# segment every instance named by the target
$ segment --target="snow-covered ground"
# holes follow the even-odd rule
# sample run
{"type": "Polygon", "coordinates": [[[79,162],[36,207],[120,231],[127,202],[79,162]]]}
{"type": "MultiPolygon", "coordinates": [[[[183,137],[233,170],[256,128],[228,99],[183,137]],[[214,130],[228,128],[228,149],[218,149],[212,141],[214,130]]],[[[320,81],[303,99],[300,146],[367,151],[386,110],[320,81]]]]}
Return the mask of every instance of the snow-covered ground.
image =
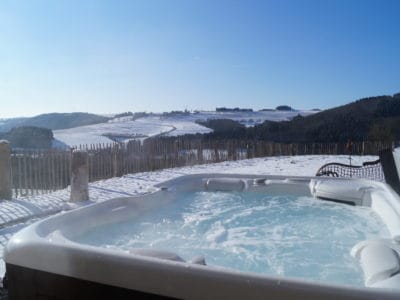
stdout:
{"type": "Polygon", "coordinates": [[[86,144],[109,143],[113,141],[107,137],[111,135],[122,136],[122,135],[131,136],[137,135],[149,137],[173,130],[173,126],[154,121],[152,119],[147,121],[145,118],[134,121],[125,119],[116,121],[85,126],[76,127],[68,129],[58,130],[53,131],[54,137],[57,140],[69,146],[74,146],[82,144],[86,144]]]}
{"type": "Polygon", "coordinates": [[[53,131],[54,137],[58,142],[58,145],[76,146],[82,144],[88,144],[109,143],[114,142],[109,137],[113,136],[113,139],[123,142],[133,139],[142,139],[159,135],[169,135],[173,136],[182,135],[188,133],[208,133],[212,130],[189,120],[174,118],[165,118],[154,116],[150,116],[133,120],[129,118],[119,118],[110,122],[53,131]]]}
{"type": "MultiPolygon", "coordinates": [[[[158,171],[132,174],[91,183],[89,189],[90,201],[81,204],[86,205],[90,203],[103,201],[117,197],[141,195],[155,190],[154,185],[183,175],[203,173],[257,174],[272,175],[309,176],[313,176],[322,165],[331,162],[348,163],[348,156],[316,155],[308,156],[289,156],[260,158],[237,161],[229,161],[212,164],[208,164],[168,169],[158,171]]],[[[5,200],[0,202],[0,257],[7,242],[14,233],[38,219],[62,211],[77,207],[68,203],[69,193],[69,188],[52,193],[29,198],[20,198],[9,201],[5,200]]],[[[360,165],[362,162],[376,160],[376,156],[352,156],[353,165],[360,165]]],[[[4,262],[0,258],[0,277],[4,276],[4,262]]]]}
{"type": "Polygon", "coordinates": [[[199,133],[203,134],[211,132],[212,130],[196,123],[198,120],[204,121],[208,119],[231,119],[242,123],[247,126],[252,126],[260,124],[266,120],[278,121],[289,120],[299,114],[305,116],[315,113],[315,111],[257,111],[253,112],[203,112],[186,114],[166,115],[151,115],[134,120],[130,117],[122,117],[108,121],[110,122],[53,131],[56,140],[54,147],[73,146],[85,144],[109,143],[113,141],[108,137],[115,136],[114,140],[125,141],[132,139],[142,139],[159,135],[174,136],[199,133]]]}

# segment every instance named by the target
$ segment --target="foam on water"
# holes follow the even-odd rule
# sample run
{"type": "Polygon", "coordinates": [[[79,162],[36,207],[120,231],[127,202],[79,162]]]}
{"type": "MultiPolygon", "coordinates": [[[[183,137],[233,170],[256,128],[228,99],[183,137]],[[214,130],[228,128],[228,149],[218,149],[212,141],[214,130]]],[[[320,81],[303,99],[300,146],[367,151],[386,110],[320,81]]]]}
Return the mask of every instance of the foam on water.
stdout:
{"type": "Polygon", "coordinates": [[[246,271],[342,284],[363,286],[363,275],[358,263],[350,256],[350,250],[357,242],[378,236],[385,237],[389,236],[386,226],[369,207],[355,207],[319,200],[309,197],[299,197],[287,195],[274,196],[256,193],[197,192],[179,195],[175,202],[157,211],[152,211],[132,220],[96,228],[76,238],[78,242],[104,247],[125,250],[136,248],[153,248],[172,251],[187,260],[199,255],[203,255],[208,265],[216,265],[246,271]]]}

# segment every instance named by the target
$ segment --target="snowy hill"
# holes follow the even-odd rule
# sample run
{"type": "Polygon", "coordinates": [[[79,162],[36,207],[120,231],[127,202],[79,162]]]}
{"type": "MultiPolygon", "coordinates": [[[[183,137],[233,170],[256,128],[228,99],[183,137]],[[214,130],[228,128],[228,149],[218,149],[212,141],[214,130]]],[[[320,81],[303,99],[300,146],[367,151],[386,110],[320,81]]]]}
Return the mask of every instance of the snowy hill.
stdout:
{"type": "Polygon", "coordinates": [[[253,126],[262,123],[267,120],[272,121],[286,121],[290,120],[298,115],[307,116],[316,113],[316,111],[310,110],[292,110],[288,111],[272,110],[267,111],[262,111],[240,112],[200,112],[197,114],[192,114],[186,118],[193,120],[193,121],[197,120],[218,119],[230,119],[238,122],[246,126],[253,126]]]}
{"type": "Polygon", "coordinates": [[[125,142],[134,139],[143,139],[160,135],[169,136],[175,136],[187,134],[194,134],[198,133],[202,134],[211,132],[212,130],[196,123],[196,121],[204,121],[208,119],[231,119],[239,122],[247,126],[252,126],[263,123],[265,120],[278,121],[289,120],[298,115],[306,116],[315,113],[315,111],[274,111],[234,112],[201,112],[181,114],[152,114],[141,118],[135,119],[129,116],[111,119],[107,123],[103,123],[53,131],[56,140],[55,147],[72,146],[83,144],[110,143],[114,141],[121,142],[125,142]]]}
{"type": "Polygon", "coordinates": [[[93,125],[77,127],[63,130],[55,130],[53,134],[58,143],[64,144],[68,146],[73,146],[83,144],[110,143],[113,142],[125,142],[131,140],[139,140],[160,135],[179,135],[189,133],[206,133],[212,130],[190,121],[175,119],[167,119],[152,116],[133,120],[126,118],[120,118],[117,120],[111,120],[110,122],[93,125]]]}

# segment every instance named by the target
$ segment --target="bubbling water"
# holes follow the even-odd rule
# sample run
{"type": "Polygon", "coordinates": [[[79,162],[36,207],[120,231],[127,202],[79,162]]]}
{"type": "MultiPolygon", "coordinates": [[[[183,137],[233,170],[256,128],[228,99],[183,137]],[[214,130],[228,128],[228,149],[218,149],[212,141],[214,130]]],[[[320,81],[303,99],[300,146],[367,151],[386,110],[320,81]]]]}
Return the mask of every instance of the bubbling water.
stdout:
{"type": "Polygon", "coordinates": [[[145,213],[131,220],[95,228],[75,238],[77,242],[103,247],[128,251],[133,248],[152,248],[172,251],[187,260],[203,254],[208,265],[221,266],[249,272],[298,278],[340,284],[363,286],[363,273],[357,262],[350,255],[351,248],[358,242],[369,238],[389,236],[387,228],[376,214],[369,207],[356,207],[324,201],[305,196],[299,197],[291,195],[269,195],[258,193],[193,192],[177,195],[177,200],[161,209],[145,213]]]}

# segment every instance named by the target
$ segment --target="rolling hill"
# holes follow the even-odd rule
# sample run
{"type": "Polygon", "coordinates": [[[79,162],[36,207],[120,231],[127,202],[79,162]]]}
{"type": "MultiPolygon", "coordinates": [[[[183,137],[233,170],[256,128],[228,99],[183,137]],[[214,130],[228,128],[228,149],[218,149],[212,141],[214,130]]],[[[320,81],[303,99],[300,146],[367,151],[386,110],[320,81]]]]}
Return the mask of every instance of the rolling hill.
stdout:
{"type": "MultiPolygon", "coordinates": [[[[343,142],[349,140],[357,141],[368,140],[400,140],[400,93],[391,96],[382,96],[366,98],[341,106],[306,116],[299,115],[291,120],[276,122],[267,120],[262,124],[249,128],[242,128],[236,132],[236,137],[267,140],[279,142],[343,142]]],[[[227,138],[230,131],[238,127],[235,125],[230,129],[225,129],[227,138]]],[[[209,134],[211,137],[217,134],[217,129],[213,128],[216,132],[209,134]]],[[[219,131],[218,137],[224,136],[223,132],[219,131]]]]}
{"type": "Polygon", "coordinates": [[[238,138],[273,141],[278,142],[344,142],[348,140],[359,141],[374,140],[387,141],[400,140],[400,93],[389,96],[380,96],[361,99],[345,105],[322,111],[315,110],[311,111],[283,110],[246,111],[186,112],[173,112],[161,114],[143,114],[136,116],[131,113],[124,113],[111,118],[85,113],[75,113],[63,114],[59,113],[45,114],[30,118],[17,118],[0,122],[0,132],[6,132],[12,128],[24,126],[33,126],[54,130],[54,136],[56,140],[62,147],[73,146],[80,144],[109,143],[113,141],[124,142],[133,139],[143,139],[159,136],[167,136],[172,137],[182,135],[201,134],[206,138],[238,138]]]}
{"type": "Polygon", "coordinates": [[[53,130],[70,128],[100,123],[107,122],[110,118],[98,115],[87,113],[77,112],[72,113],[56,113],[42,114],[34,117],[26,118],[17,118],[2,120],[0,123],[0,132],[7,132],[12,129],[17,127],[26,126],[31,126],[45,128],[53,130]]]}

